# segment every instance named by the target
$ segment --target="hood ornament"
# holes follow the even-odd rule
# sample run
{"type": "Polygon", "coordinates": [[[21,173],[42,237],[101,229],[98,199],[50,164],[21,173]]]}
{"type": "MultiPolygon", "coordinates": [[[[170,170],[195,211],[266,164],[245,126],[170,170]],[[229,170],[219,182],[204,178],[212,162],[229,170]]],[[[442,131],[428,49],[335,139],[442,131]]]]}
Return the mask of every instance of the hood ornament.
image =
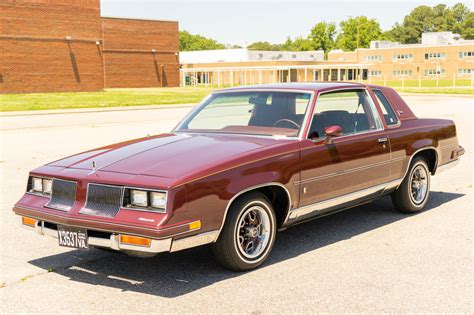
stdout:
{"type": "Polygon", "coordinates": [[[92,174],[96,172],[97,170],[96,166],[96,162],[94,159],[92,162],[92,170],[90,174],[92,174]]]}

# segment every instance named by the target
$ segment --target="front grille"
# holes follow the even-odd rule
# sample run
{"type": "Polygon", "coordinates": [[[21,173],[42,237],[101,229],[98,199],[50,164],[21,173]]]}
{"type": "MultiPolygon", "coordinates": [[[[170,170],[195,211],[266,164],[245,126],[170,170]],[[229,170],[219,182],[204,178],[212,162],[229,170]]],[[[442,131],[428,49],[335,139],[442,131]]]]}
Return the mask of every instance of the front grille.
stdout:
{"type": "Polygon", "coordinates": [[[114,217],[120,209],[122,200],[122,193],[123,189],[122,187],[106,185],[94,184],[90,183],[88,186],[87,199],[86,203],[84,207],[80,212],[81,214],[85,214],[97,216],[110,217],[114,217]]]}
{"type": "Polygon", "coordinates": [[[46,206],[47,207],[63,211],[69,211],[72,207],[76,199],[76,182],[58,179],[53,179],[52,184],[52,192],[51,197],[46,206]]]}

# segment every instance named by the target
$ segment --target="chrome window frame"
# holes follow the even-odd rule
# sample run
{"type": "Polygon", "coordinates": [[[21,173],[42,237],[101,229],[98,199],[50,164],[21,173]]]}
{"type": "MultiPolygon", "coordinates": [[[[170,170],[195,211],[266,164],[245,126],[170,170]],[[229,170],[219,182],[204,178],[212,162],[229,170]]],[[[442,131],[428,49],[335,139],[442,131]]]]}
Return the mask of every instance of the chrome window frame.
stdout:
{"type": "MultiPolygon", "coordinates": [[[[372,112],[375,122],[380,126],[376,129],[370,130],[339,136],[336,139],[340,139],[358,135],[381,131],[385,130],[384,125],[382,121],[376,106],[373,100],[366,87],[351,87],[349,88],[344,88],[327,91],[321,92],[318,95],[315,102],[311,116],[314,115],[315,111],[317,107],[319,98],[321,95],[338,92],[357,91],[363,91],[369,103],[369,106],[372,112]]],[[[316,142],[322,141],[325,137],[323,136],[316,139],[308,139],[309,134],[312,124],[312,118],[308,126],[306,134],[304,138],[311,141],[316,142]]]]}
{"type": "MultiPolygon", "coordinates": [[[[393,125],[391,125],[387,124],[386,119],[385,121],[386,127],[389,129],[397,128],[401,126],[401,121],[397,114],[397,112],[394,108],[390,101],[380,88],[372,88],[372,92],[373,91],[376,98],[377,98],[377,102],[379,102],[380,103],[375,91],[379,91],[384,96],[387,101],[388,104],[392,110],[397,120],[397,123],[393,125]]],[[[379,104],[379,105],[382,109],[383,104],[379,104]]]]}
{"type": "Polygon", "coordinates": [[[275,88],[236,88],[229,90],[222,90],[216,91],[210,94],[205,98],[186,115],[171,132],[174,133],[203,134],[207,132],[198,132],[190,130],[178,130],[183,126],[185,122],[199,111],[200,111],[209,98],[217,94],[248,92],[277,92],[301,94],[308,94],[310,95],[303,120],[297,135],[295,136],[273,135],[268,135],[250,134],[215,132],[208,132],[208,134],[251,136],[268,138],[287,139],[289,140],[294,139],[302,140],[304,138],[305,128],[307,124],[309,113],[315,100],[316,90],[297,89],[275,88]]]}

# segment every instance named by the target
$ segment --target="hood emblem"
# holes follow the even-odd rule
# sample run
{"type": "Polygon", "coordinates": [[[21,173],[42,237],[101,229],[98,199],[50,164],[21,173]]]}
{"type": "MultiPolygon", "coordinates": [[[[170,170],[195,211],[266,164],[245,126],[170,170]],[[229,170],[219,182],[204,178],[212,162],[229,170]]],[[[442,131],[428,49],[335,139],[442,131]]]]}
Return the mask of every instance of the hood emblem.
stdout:
{"type": "Polygon", "coordinates": [[[92,171],[89,173],[91,174],[95,173],[97,170],[96,166],[96,162],[94,159],[92,162],[92,171]]]}

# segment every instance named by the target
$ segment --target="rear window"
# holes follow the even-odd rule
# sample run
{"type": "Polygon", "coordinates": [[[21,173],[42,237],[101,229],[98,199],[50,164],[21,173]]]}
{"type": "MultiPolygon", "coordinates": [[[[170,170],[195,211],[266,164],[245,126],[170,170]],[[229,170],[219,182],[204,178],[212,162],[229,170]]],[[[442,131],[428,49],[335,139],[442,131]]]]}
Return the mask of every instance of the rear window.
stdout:
{"type": "Polygon", "coordinates": [[[380,105],[387,125],[397,125],[398,123],[398,118],[395,113],[387,98],[385,96],[381,90],[373,90],[377,98],[380,105]]]}

